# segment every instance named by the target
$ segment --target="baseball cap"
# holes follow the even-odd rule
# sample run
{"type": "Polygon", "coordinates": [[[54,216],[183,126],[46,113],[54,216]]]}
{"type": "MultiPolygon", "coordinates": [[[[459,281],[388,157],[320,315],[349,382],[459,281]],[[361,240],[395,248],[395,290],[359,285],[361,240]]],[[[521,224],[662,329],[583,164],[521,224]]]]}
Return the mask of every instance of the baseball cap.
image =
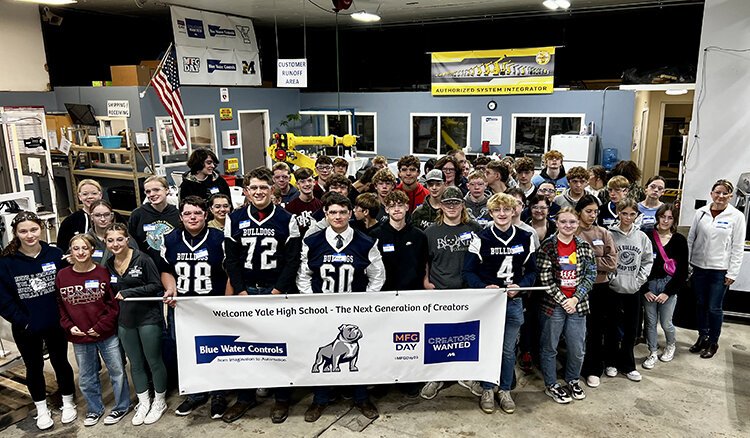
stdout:
{"type": "Polygon", "coordinates": [[[442,171],[438,169],[434,169],[429,171],[426,175],[425,180],[426,182],[433,181],[439,181],[444,182],[444,176],[442,171]]]}
{"type": "Polygon", "coordinates": [[[450,201],[463,201],[463,194],[460,189],[452,186],[445,189],[441,197],[441,202],[450,201]]]}

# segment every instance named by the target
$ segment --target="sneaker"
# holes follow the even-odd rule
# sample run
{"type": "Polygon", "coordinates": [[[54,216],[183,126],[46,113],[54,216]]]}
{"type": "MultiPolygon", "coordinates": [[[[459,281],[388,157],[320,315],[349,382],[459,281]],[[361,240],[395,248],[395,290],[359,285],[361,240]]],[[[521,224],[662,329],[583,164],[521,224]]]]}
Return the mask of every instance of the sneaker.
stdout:
{"type": "MultiPolygon", "coordinates": [[[[52,427],[54,423],[51,417],[51,412],[47,409],[43,411],[38,411],[36,418],[36,424],[39,430],[46,430],[52,427]]],[[[97,419],[98,421],[98,416],[97,419]]]]}
{"type": "Polygon", "coordinates": [[[616,377],[618,373],[618,371],[616,367],[606,367],[605,372],[605,374],[609,377],[616,377]]]}
{"type": "Polygon", "coordinates": [[[428,382],[422,388],[419,395],[423,398],[429,400],[435,398],[439,391],[444,385],[444,382],[428,382]]]}
{"type": "Polygon", "coordinates": [[[101,417],[101,414],[90,412],[91,413],[87,413],[85,418],[83,422],[84,426],[88,427],[96,425],[101,417]]]}
{"type": "Polygon", "coordinates": [[[649,355],[642,364],[643,369],[653,369],[658,359],[658,357],[657,352],[653,351],[649,355]]]}
{"type": "Polygon", "coordinates": [[[641,375],[636,369],[632,371],[625,374],[628,379],[635,382],[639,382],[643,379],[641,375]]]}
{"type": "Polygon", "coordinates": [[[150,408],[150,404],[139,403],[135,408],[135,412],[133,417],[130,422],[135,426],[139,426],[143,424],[146,417],[148,413],[150,408]]]}
{"type": "Polygon", "coordinates": [[[267,388],[260,388],[256,389],[256,396],[258,397],[265,398],[270,396],[270,390],[267,388]]]}
{"type": "Polygon", "coordinates": [[[61,410],[61,424],[67,424],[72,423],[77,417],[77,410],[75,404],[66,404],[64,401],[61,410]]]}
{"type": "Polygon", "coordinates": [[[116,410],[112,410],[109,415],[105,416],[103,423],[106,425],[112,425],[116,424],[123,418],[128,414],[129,410],[120,411],[116,410]]]}
{"type": "Polygon", "coordinates": [[[195,399],[188,397],[178,406],[174,413],[178,416],[186,416],[190,414],[192,410],[206,403],[207,398],[195,399]]]}
{"type": "Polygon", "coordinates": [[[600,377],[593,375],[587,377],[586,382],[589,387],[594,388],[598,387],[600,384],[600,377]]]}
{"type": "Polygon", "coordinates": [[[144,420],[144,424],[149,425],[154,423],[158,421],[167,409],[167,405],[164,401],[158,400],[160,401],[155,400],[151,405],[150,409],[144,420]]]}
{"type": "Polygon", "coordinates": [[[572,399],[559,383],[554,384],[546,387],[545,390],[545,394],[552,398],[555,402],[561,404],[565,404],[569,403],[572,399]]]}
{"type": "Polygon", "coordinates": [[[211,419],[221,419],[227,409],[227,402],[224,396],[215,395],[211,397],[211,405],[210,409],[211,413],[211,419]]]}
{"type": "Polygon", "coordinates": [[[580,385],[578,380],[568,382],[568,386],[567,389],[573,399],[578,400],[582,400],[586,398],[586,394],[580,385]]]}
{"type": "Polygon", "coordinates": [[[494,413],[495,409],[494,392],[492,389],[486,389],[482,392],[479,404],[481,410],[486,413],[490,414],[494,413]]]}
{"type": "Polygon", "coordinates": [[[481,382],[477,381],[469,380],[461,380],[457,383],[463,387],[469,389],[472,394],[478,397],[482,396],[484,391],[481,385],[481,382]]]}
{"type": "Polygon", "coordinates": [[[668,362],[672,360],[674,356],[676,349],[676,345],[674,344],[668,344],[665,348],[663,353],[659,359],[664,362],[668,362]]]}
{"type": "Polygon", "coordinates": [[[515,410],[516,406],[514,400],[512,399],[510,391],[506,391],[500,390],[497,394],[498,401],[500,406],[503,411],[509,414],[513,414],[515,410]]]}

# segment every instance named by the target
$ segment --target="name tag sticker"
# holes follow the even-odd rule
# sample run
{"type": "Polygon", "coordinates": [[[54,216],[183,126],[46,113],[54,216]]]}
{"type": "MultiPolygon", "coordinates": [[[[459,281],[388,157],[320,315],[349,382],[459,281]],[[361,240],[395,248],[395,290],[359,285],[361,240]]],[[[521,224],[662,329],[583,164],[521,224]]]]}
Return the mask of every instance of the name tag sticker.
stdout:
{"type": "Polygon", "coordinates": [[[463,240],[467,240],[471,239],[471,232],[465,232],[460,234],[459,239],[463,241],[463,240]]]}
{"type": "Polygon", "coordinates": [[[241,229],[247,228],[251,225],[251,221],[249,219],[240,222],[239,227],[241,229]]]}
{"type": "Polygon", "coordinates": [[[719,229],[728,229],[729,227],[729,223],[725,221],[718,221],[715,223],[715,227],[719,229]]]}
{"type": "Polygon", "coordinates": [[[96,258],[102,258],[103,256],[103,250],[95,250],[93,253],[93,257],[96,258]]]}
{"type": "Polygon", "coordinates": [[[333,254],[331,258],[331,261],[334,262],[346,262],[347,258],[345,254],[333,254]]]}
{"type": "Polygon", "coordinates": [[[208,253],[207,249],[204,248],[194,253],[196,259],[206,258],[208,257],[208,253]]]}
{"type": "Polygon", "coordinates": [[[215,194],[219,193],[219,188],[217,187],[211,187],[209,190],[209,191],[212,195],[215,194]]]}
{"type": "Polygon", "coordinates": [[[516,245],[510,248],[511,254],[519,254],[523,252],[523,246],[521,245],[516,245]]]}
{"type": "Polygon", "coordinates": [[[560,258],[559,256],[559,261],[560,265],[570,264],[569,263],[569,257],[565,256],[561,256],[560,258]]]}
{"type": "Polygon", "coordinates": [[[154,231],[156,230],[156,225],[154,224],[145,224],[144,226],[143,224],[143,229],[145,232],[154,231]]]}
{"type": "Polygon", "coordinates": [[[98,289],[99,287],[99,281],[97,280],[86,280],[85,283],[85,288],[88,289],[98,289]]]}
{"type": "Polygon", "coordinates": [[[592,242],[593,245],[598,246],[603,246],[604,244],[603,240],[599,239],[594,239],[592,242]]]}
{"type": "Polygon", "coordinates": [[[111,275],[110,279],[110,283],[113,284],[117,284],[118,282],[118,277],[114,275],[111,275]]]}
{"type": "Polygon", "coordinates": [[[56,271],[56,266],[54,263],[50,262],[42,265],[42,271],[45,272],[52,272],[56,271]]]}
{"type": "Polygon", "coordinates": [[[383,247],[383,252],[393,252],[395,251],[395,247],[394,244],[384,244],[383,247]]]}
{"type": "Polygon", "coordinates": [[[642,223],[645,224],[655,224],[655,217],[648,216],[644,216],[642,220],[642,223]]]}

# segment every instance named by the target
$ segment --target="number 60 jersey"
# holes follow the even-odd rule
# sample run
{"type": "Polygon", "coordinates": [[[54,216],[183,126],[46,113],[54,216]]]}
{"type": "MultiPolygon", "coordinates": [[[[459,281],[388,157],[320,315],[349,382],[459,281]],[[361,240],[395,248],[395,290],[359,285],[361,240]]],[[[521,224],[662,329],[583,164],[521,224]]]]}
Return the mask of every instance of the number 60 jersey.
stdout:
{"type": "Polygon", "coordinates": [[[177,294],[188,296],[205,295],[220,296],[225,294],[227,280],[227,276],[222,266],[224,255],[223,243],[224,237],[221,231],[206,226],[196,237],[184,230],[177,230],[165,236],[164,244],[161,248],[160,271],[170,273],[175,277],[177,294]]]}

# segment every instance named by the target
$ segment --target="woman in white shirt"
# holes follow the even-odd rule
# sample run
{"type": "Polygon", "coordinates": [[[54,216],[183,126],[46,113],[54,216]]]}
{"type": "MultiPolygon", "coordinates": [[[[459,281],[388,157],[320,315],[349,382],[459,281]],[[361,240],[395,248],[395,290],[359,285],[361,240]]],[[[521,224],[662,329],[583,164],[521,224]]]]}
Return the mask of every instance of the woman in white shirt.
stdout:
{"type": "Polygon", "coordinates": [[[701,358],[711,358],[716,353],[723,320],[723,302],[725,293],[738,276],[742,260],[746,228],[744,215],[729,203],[733,193],[733,184],[727,180],[721,179],[713,184],[711,193],[712,203],[697,210],[688,237],[690,263],[693,267],[693,286],[697,299],[699,338],[690,349],[691,353],[700,353],[701,358]]]}

